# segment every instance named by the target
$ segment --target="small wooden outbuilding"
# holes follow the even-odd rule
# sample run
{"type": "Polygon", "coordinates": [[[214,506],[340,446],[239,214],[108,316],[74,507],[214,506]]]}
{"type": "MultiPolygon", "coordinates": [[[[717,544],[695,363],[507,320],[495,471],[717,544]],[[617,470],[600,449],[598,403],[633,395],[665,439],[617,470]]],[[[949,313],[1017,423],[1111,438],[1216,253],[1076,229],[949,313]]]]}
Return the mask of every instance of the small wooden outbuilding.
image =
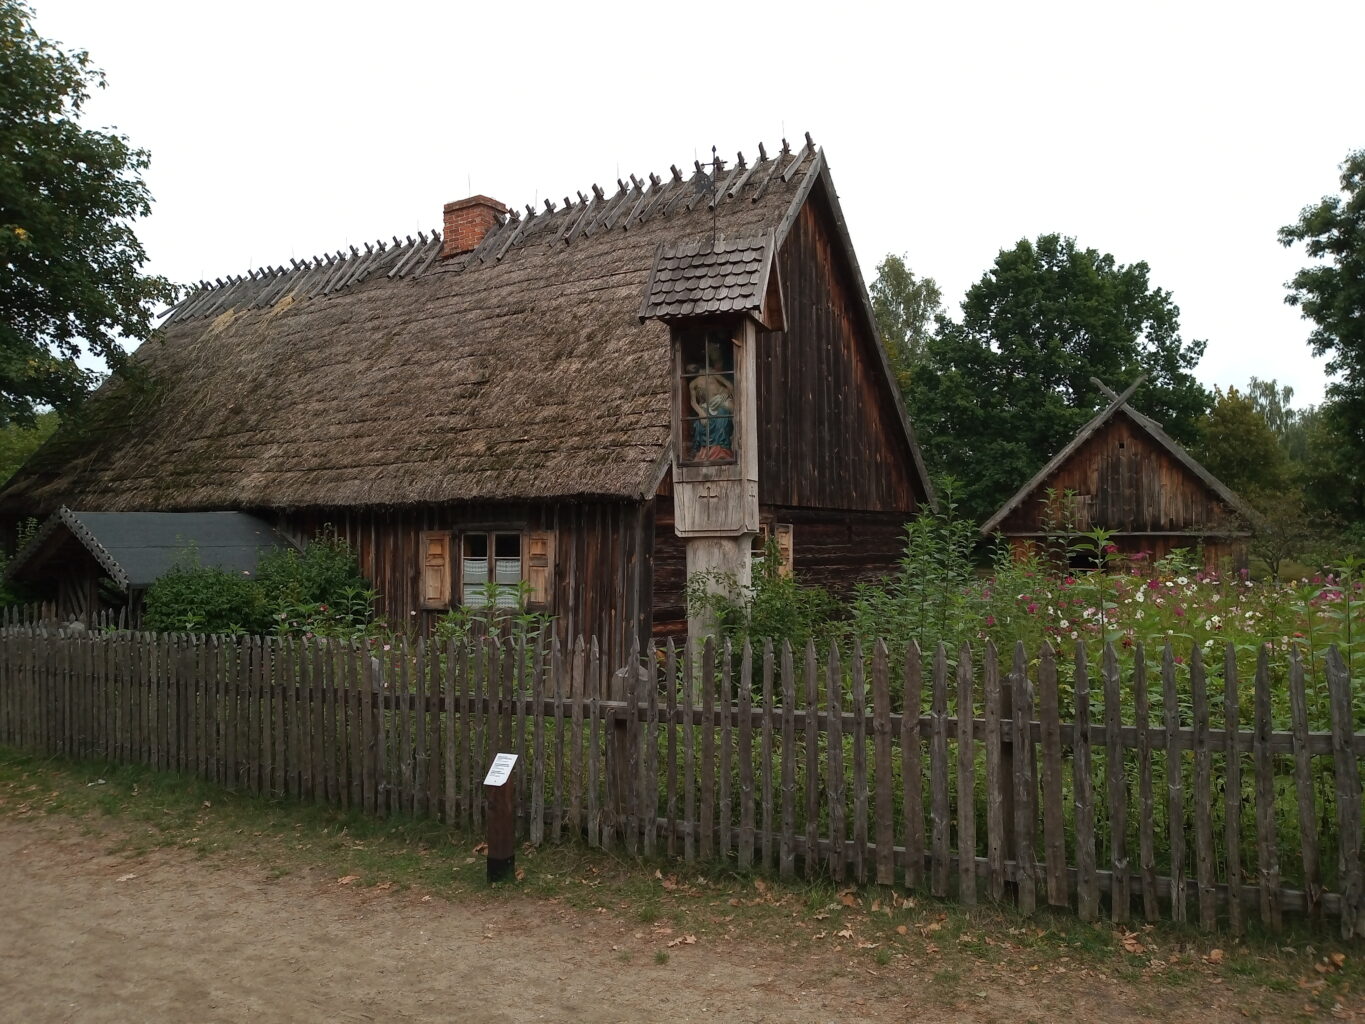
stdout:
{"type": "MultiPolygon", "coordinates": [[[[1131,558],[1157,560],[1177,549],[1200,551],[1205,566],[1245,568],[1255,512],[1244,501],[1213,475],[1151,419],[1132,407],[1128,401],[1140,380],[1119,395],[1096,381],[1110,402],[982,526],[982,535],[1007,537],[1017,553],[1049,547],[1048,541],[1064,540],[1095,529],[1105,529],[1120,554],[1131,558]]],[[[1073,566],[1088,567],[1085,553],[1073,552],[1073,566]]]]}

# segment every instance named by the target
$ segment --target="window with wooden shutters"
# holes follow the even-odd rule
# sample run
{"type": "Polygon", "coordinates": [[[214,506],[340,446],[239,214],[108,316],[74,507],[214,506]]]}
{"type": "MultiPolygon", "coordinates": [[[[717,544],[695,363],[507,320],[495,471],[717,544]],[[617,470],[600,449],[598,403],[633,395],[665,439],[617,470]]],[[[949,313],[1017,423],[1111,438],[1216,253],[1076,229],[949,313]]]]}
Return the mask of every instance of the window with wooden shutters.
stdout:
{"type": "Polygon", "coordinates": [[[533,531],[526,534],[525,578],[527,585],[527,602],[529,610],[546,611],[551,609],[553,600],[555,556],[554,549],[554,533],[546,531],[533,531]]]}
{"type": "Polygon", "coordinates": [[[449,531],[427,531],[420,535],[422,555],[420,586],[421,594],[421,608],[426,609],[446,609],[450,607],[452,590],[451,535],[449,531]]]}

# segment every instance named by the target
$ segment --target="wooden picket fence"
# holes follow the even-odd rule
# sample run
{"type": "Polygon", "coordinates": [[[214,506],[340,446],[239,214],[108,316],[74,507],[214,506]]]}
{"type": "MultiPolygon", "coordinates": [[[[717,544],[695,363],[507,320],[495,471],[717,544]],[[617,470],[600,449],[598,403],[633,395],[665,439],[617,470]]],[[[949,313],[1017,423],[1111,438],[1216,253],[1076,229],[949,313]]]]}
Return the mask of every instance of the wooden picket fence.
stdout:
{"type": "Polygon", "coordinates": [[[1261,654],[1247,686],[1229,648],[1219,670],[1207,671],[1198,648],[1185,658],[1166,648],[1150,671],[1140,647],[1123,671],[1112,646],[1093,661],[1081,643],[1065,664],[1047,648],[1032,657],[1020,647],[1002,661],[995,651],[851,651],[650,648],[621,670],[605,663],[595,642],[568,650],[542,638],[361,647],[318,641],[65,631],[11,624],[0,629],[0,743],[52,755],[146,764],[258,793],[324,802],[373,814],[428,815],[475,831],[483,825],[482,774],[496,751],[519,754],[515,782],[524,838],[535,844],[575,838],[634,854],[690,861],[725,859],[741,869],[907,887],[973,904],[983,895],[1033,913],[1040,903],[1073,908],[1082,919],[1197,919],[1201,927],[1242,930],[1251,916],[1278,930],[1286,914],[1336,919],[1346,937],[1365,932],[1361,853],[1361,767],[1365,733],[1357,731],[1350,673],[1336,649],[1325,654],[1322,686],[1306,684],[1304,656],[1261,654]]]}

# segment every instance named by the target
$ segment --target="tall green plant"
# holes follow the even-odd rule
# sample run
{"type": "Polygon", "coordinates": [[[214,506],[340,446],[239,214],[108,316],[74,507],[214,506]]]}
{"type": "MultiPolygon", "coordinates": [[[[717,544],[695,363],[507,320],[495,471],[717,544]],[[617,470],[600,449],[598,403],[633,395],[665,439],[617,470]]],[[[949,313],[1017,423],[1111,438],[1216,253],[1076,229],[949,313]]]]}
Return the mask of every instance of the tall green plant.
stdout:
{"type": "Polygon", "coordinates": [[[954,650],[976,634],[975,602],[971,590],[975,575],[975,549],[979,538],[975,523],[961,516],[956,498],[957,482],[949,477],[940,482],[940,510],[923,512],[906,525],[906,546],[896,574],[882,583],[858,586],[851,605],[852,629],[865,643],[881,637],[903,644],[913,639],[924,649],[942,640],[954,650]]]}

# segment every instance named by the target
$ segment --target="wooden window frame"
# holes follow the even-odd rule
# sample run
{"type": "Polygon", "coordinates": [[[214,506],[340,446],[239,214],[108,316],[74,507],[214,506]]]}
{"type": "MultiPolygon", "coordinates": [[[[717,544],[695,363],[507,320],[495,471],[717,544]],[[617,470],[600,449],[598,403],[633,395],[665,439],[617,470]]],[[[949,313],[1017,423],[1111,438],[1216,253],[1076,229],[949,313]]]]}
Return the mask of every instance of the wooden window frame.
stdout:
{"type": "MultiPolygon", "coordinates": [[[[556,571],[554,531],[539,531],[511,525],[479,524],[458,530],[453,547],[456,564],[453,606],[483,610],[490,609],[496,613],[515,614],[521,609],[520,602],[512,606],[472,603],[466,600],[465,556],[465,540],[472,536],[486,537],[487,549],[486,559],[488,576],[495,579],[497,555],[497,537],[518,537],[519,562],[518,595],[526,588],[526,611],[547,613],[553,611],[556,571]],[[543,582],[538,585],[534,577],[539,574],[543,582]]],[[[504,587],[512,584],[497,584],[504,587]]]]}

